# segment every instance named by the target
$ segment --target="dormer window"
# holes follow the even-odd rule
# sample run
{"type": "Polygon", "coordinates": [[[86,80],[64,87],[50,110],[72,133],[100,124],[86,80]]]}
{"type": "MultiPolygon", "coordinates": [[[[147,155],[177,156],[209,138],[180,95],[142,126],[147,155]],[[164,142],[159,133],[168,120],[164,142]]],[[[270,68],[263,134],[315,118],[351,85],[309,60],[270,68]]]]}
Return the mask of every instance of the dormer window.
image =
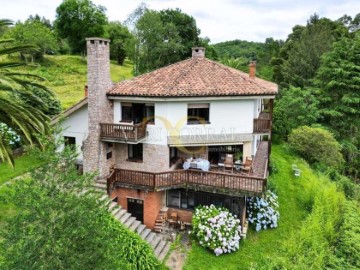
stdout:
{"type": "Polygon", "coordinates": [[[195,104],[188,104],[187,124],[209,124],[209,103],[205,103],[197,104],[193,103],[195,104]]]}

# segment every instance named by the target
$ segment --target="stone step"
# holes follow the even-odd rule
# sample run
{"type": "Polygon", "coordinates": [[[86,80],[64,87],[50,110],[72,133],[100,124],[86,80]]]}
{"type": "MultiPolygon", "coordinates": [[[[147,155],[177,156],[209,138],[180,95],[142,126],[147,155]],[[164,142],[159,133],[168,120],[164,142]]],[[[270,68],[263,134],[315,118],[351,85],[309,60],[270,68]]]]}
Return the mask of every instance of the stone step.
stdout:
{"type": "Polygon", "coordinates": [[[114,216],[118,215],[116,214],[122,209],[120,208],[116,208],[112,210],[111,214],[114,216]]]}
{"type": "Polygon", "coordinates": [[[152,243],[150,243],[154,250],[158,244],[161,240],[161,238],[155,234],[155,236],[153,240],[150,242],[152,243]]]}
{"type": "Polygon", "coordinates": [[[94,187],[98,189],[106,190],[107,189],[106,184],[98,183],[93,184],[94,187]]]}
{"type": "Polygon", "coordinates": [[[129,213],[124,214],[120,219],[120,222],[124,224],[131,216],[131,214],[129,213]]]}
{"type": "Polygon", "coordinates": [[[168,242],[167,243],[160,253],[157,257],[159,260],[159,261],[163,261],[168,252],[169,252],[171,244],[172,243],[168,242]]]}
{"type": "Polygon", "coordinates": [[[162,232],[163,228],[163,226],[155,226],[154,229],[154,231],[159,233],[162,232]]]}
{"type": "Polygon", "coordinates": [[[152,232],[150,232],[148,236],[147,237],[146,239],[145,237],[145,241],[148,241],[146,242],[151,243],[156,235],[156,233],[152,232]]]}
{"type": "Polygon", "coordinates": [[[129,227],[130,230],[135,232],[137,228],[141,225],[141,222],[137,220],[129,227]]]}
{"type": "Polygon", "coordinates": [[[110,211],[111,211],[116,207],[119,205],[115,202],[111,202],[108,208],[109,210],[110,211]]]}
{"type": "Polygon", "coordinates": [[[116,219],[120,220],[121,217],[127,213],[128,212],[124,209],[120,209],[116,215],[115,216],[116,219]]]}
{"type": "Polygon", "coordinates": [[[141,235],[141,234],[146,228],[147,227],[143,224],[139,224],[141,225],[137,228],[136,232],[140,235],[141,235]]]}
{"type": "Polygon", "coordinates": [[[143,240],[145,240],[147,236],[148,236],[151,231],[151,230],[147,228],[140,234],[142,235],[140,235],[143,240]]]}
{"type": "Polygon", "coordinates": [[[163,240],[161,240],[154,251],[155,256],[158,257],[159,257],[160,254],[164,248],[166,246],[167,242],[163,240]]]}
{"type": "Polygon", "coordinates": [[[98,183],[102,183],[106,185],[107,184],[107,180],[105,179],[99,179],[95,181],[98,183]]]}
{"type": "Polygon", "coordinates": [[[104,201],[109,199],[109,196],[107,195],[102,195],[104,196],[100,197],[99,201],[104,201]]]}
{"type": "Polygon", "coordinates": [[[136,218],[134,217],[130,217],[124,224],[125,226],[129,228],[136,220],[136,218]]]}

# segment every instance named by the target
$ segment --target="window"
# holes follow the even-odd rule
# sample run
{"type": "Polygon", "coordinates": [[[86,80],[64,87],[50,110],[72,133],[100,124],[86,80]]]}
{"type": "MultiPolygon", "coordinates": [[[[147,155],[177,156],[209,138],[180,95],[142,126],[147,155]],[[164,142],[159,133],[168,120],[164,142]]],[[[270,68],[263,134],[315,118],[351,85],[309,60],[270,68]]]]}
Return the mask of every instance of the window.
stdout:
{"type": "Polygon", "coordinates": [[[167,191],[167,206],[180,208],[185,209],[194,209],[195,204],[194,199],[194,192],[190,190],[187,191],[182,189],[177,189],[175,190],[171,190],[167,191]]]}
{"type": "Polygon", "coordinates": [[[133,121],[132,108],[132,104],[130,103],[121,103],[121,112],[122,118],[121,122],[131,122],[133,121]]]}
{"type": "Polygon", "coordinates": [[[76,145],[76,139],[77,138],[73,137],[64,136],[64,140],[65,146],[72,146],[76,145]]]}
{"type": "Polygon", "coordinates": [[[145,112],[146,122],[149,124],[154,124],[155,122],[155,117],[154,119],[155,113],[155,108],[154,104],[145,104],[145,112]]]}
{"type": "Polygon", "coordinates": [[[107,159],[111,159],[112,157],[112,150],[113,144],[111,143],[107,143],[106,146],[106,157],[107,159]]]}
{"type": "Polygon", "coordinates": [[[209,104],[207,103],[203,104],[188,104],[188,124],[209,124],[209,104]]]}
{"type": "Polygon", "coordinates": [[[141,162],[143,159],[143,144],[128,144],[128,161],[141,162]]]}

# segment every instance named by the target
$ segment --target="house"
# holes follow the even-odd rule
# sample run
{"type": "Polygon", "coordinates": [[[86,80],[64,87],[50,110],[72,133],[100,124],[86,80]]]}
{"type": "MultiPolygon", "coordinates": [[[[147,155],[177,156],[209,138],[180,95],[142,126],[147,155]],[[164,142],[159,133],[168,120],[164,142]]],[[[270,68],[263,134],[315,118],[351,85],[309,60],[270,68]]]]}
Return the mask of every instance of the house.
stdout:
{"type": "Polygon", "coordinates": [[[120,205],[149,228],[153,229],[160,210],[176,214],[182,222],[191,222],[192,211],[198,204],[213,204],[226,207],[240,218],[244,225],[246,209],[246,197],[261,194],[265,191],[268,173],[268,163],[271,147],[272,106],[279,87],[275,84],[255,77],[256,62],[251,62],[249,74],[239,71],[205,58],[205,48],[194,48],[191,58],[115,84],[110,80],[109,41],[101,38],[87,38],[88,73],[88,96],[64,113],[67,118],[64,122],[66,142],[75,144],[83,151],[79,158],[85,172],[97,171],[99,178],[106,178],[109,195],[117,200],[120,205]]]}

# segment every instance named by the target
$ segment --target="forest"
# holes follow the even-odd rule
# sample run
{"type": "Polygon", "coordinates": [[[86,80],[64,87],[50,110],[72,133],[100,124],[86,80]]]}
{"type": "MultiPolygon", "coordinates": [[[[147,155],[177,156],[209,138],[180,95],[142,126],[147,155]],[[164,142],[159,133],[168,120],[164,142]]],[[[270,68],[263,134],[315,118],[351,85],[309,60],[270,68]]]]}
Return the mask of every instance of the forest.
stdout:
{"type": "MultiPolygon", "coordinates": [[[[56,86],[66,84],[59,81],[60,74],[51,75],[55,68],[78,80],[83,82],[85,73],[85,37],[100,36],[110,39],[112,68],[128,72],[121,79],[139,75],[191,57],[191,48],[195,46],[206,47],[206,57],[247,73],[249,61],[257,61],[257,77],[278,83],[279,93],[274,103],[272,140],[276,147],[272,171],[276,174],[276,166],[284,162],[282,155],[296,155],[309,164],[315,175],[327,176],[344,195],[348,203],[343,203],[343,198],[326,183],[329,194],[321,193],[324,204],[326,195],[335,198],[329,204],[344,204],[343,209],[350,225],[342,224],[343,239],[330,234],[324,236],[330,243],[327,251],[334,249],[335,258],[326,255],[315,269],[321,269],[325,266],[331,269],[341,269],[343,264],[350,269],[357,269],[360,264],[349,257],[359,258],[360,254],[359,239],[359,216],[351,214],[359,212],[360,192],[360,13],[353,17],[345,14],[336,20],[309,14],[309,19],[302,25],[295,25],[284,41],[269,37],[263,42],[252,42],[239,39],[213,44],[208,37],[201,37],[201,31],[197,26],[195,18],[177,9],[153,10],[142,4],[123,22],[108,20],[104,7],[96,5],[88,0],[64,0],[56,10],[56,18],[53,22],[36,14],[29,15],[28,20],[13,22],[0,17],[0,161],[16,166],[13,150],[21,146],[37,145],[41,148],[47,145],[36,135],[51,133],[50,119],[81,99],[77,96],[65,102],[56,91],[56,86]],[[77,61],[76,68],[70,64],[66,67],[50,63],[62,60],[64,56],[68,62],[77,61]],[[34,66],[38,67],[36,73],[30,73],[34,66]],[[351,252],[349,247],[349,241],[355,246],[351,252]],[[43,82],[50,78],[51,83],[43,82]],[[80,65],[82,72],[77,70],[80,65]],[[281,148],[289,149],[290,153],[281,148]]],[[[295,246],[280,260],[271,260],[274,269],[286,269],[292,257],[300,265],[307,265],[303,258],[295,257],[295,246]]],[[[321,214],[312,212],[312,210],[331,214],[331,209],[321,207],[309,192],[309,210],[314,219],[319,218],[321,214]]],[[[338,220],[318,220],[335,229],[340,227],[338,220]]],[[[320,191],[320,187],[313,183],[312,190],[320,191]]],[[[291,245],[300,240],[293,236],[291,245]]],[[[311,229],[317,230],[311,222],[307,220],[311,229]]],[[[196,257],[197,252],[189,254],[196,257]]],[[[301,242],[305,247],[308,243],[301,242]]]]}

